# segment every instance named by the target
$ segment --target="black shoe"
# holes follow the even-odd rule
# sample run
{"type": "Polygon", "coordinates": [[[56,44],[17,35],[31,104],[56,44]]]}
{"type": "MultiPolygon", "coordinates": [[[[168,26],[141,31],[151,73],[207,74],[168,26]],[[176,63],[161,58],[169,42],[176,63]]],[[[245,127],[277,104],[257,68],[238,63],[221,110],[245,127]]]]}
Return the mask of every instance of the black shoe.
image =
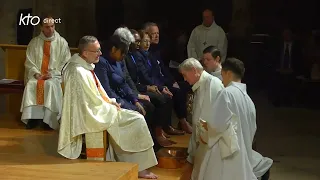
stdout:
{"type": "Polygon", "coordinates": [[[269,180],[270,172],[270,168],[261,178],[261,180],[269,180]]]}
{"type": "Polygon", "coordinates": [[[53,130],[50,126],[42,121],[41,125],[41,129],[42,128],[45,130],[53,130]]]}
{"type": "Polygon", "coordinates": [[[26,129],[32,129],[36,128],[39,124],[40,121],[36,119],[29,119],[27,124],[26,125],[26,129]]]}

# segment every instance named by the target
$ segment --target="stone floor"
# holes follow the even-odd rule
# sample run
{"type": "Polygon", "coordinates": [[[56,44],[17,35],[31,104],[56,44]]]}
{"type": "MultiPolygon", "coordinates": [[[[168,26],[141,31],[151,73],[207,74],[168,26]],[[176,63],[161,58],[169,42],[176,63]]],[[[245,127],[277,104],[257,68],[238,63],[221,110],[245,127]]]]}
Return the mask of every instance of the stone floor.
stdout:
{"type": "Polygon", "coordinates": [[[264,93],[260,93],[252,97],[256,105],[257,113],[257,120],[258,130],[256,135],[258,143],[257,146],[259,152],[266,156],[270,157],[275,161],[271,171],[271,180],[320,180],[320,134],[319,128],[320,126],[320,110],[310,110],[298,108],[276,108],[269,104],[264,93]]]}

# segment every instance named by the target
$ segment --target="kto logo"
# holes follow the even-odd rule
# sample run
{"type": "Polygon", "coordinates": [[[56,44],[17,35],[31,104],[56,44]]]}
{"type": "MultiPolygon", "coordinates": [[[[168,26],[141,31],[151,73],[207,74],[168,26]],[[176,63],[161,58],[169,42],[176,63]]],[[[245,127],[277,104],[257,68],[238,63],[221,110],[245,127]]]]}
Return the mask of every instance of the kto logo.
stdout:
{"type": "MultiPolygon", "coordinates": [[[[29,12],[27,16],[24,16],[22,13],[20,14],[19,25],[29,25],[29,23],[34,26],[38,25],[40,22],[41,21],[39,16],[31,16],[29,12]]],[[[50,19],[47,18],[43,20],[43,23],[61,23],[61,18],[53,19],[52,18],[50,19]]]]}

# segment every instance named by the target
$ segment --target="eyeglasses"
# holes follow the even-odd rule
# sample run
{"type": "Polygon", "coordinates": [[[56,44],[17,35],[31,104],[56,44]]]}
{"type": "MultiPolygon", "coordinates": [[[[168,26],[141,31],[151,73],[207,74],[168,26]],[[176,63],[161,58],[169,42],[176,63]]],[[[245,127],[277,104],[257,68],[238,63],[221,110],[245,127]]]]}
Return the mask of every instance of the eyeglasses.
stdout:
{"type": "Polygon", "coordinates": [[[99,49],[95,51],[90,50],[86,50],[86,51],[96,53],[101,53],[101,49],[99,49]]]}
{"type": "Polygon", "coordinates": [[[148,40],[145,40],[141,41],[141,43],[150,43],[150,41],[148,40]]]}

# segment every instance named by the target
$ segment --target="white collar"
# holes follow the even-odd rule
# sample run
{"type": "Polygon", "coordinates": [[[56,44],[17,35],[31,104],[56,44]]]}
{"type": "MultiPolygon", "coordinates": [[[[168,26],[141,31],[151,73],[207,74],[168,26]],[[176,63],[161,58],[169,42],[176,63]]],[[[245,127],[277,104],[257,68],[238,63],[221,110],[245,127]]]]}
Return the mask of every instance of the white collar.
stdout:
{"type": "Polygon", "coordinates": [[[246,88],[247,90],[246,84],[238,82],[235,82],[234,81],[230,82],[227,86],[227,87],[232,86],[238,88],[242,93],[247,94],[246,88]]]}
{"type": "Polygon", "coordinates": [[[39,36],[42,40],[47,41],[53,41],[57,39],[59,37],[60,37],[59,33],[58,32],[54,30],[54,32],[52,36],[50,37],[46,37],[43,33],[42,31],[39,36]]]}
{"type": "Polygon", "coordinates": [[[96,67],[94,66],[96,65],[88,63],[77,53],[73,55],[70,61],[71,62],[73,62],[79,64],[83,67],[88,70],[92,70],[96,67]]]}
{"type": "Polygon", "coordinates": [[[203,83],[206,76],[209,75],[206,71],[202,71],[202,72],[199,79],[192,87],[192,91],[195,92],[202,84],[203,83]]]}

